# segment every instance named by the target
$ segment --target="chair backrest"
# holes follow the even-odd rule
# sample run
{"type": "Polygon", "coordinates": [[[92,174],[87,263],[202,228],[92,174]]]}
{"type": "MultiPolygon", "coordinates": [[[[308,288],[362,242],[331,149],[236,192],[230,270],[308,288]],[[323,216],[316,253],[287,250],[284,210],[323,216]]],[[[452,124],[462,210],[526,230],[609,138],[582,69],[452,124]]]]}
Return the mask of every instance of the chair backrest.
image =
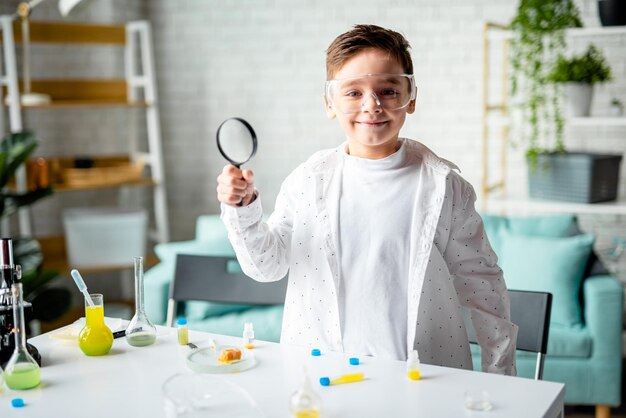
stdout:
{"type": "Polygon", "coordinates": [[[178,301],[202,301],[257,305],[271,305],[284,303],[287,285],[287,280],[283,279],[275,282],[264,283],[255,281],[242,272],[236,258],[219,256],[177,254],[174,278],[170,287],[170,294],[168,303],[167,324],[172,327],[178,301]]]}
{"type": "MultiPolygon", "coordinates": [[[[517,350],[519,350],[537,353],[537,359],[535,373],[535,380],[542,380],[544,360],[547,350],[551,308],[552,302],[552,294],[545,292],[526,291],[514,290],[508,290],[510,300],[511,312],[511,321],[518,326],[517,350]]],[[[469,318],[469,310],[464,310],[468,337],[471,343],[477,343],[474,329],[469,318]]]]}

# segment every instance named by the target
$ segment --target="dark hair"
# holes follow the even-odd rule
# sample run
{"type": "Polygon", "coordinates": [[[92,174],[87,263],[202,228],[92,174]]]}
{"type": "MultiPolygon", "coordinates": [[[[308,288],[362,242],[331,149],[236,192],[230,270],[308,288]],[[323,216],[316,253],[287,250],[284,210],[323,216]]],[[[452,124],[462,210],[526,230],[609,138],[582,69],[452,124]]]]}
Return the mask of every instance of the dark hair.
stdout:
{"type": "Polygon", "coordinates": [[[340,35],[331,43],[326,52],[326,61],[327,79],[331,79],[334,75],[345,63],[348,60],[363,50],[373,48],[385,51],[397,60],[407,74],[413,74],[413,66],[409,51],[410,47],[409,43],[403,35],[397,32],[374,25],[366,25],[360,24],[355,25],[353,29],[340,35]]]}

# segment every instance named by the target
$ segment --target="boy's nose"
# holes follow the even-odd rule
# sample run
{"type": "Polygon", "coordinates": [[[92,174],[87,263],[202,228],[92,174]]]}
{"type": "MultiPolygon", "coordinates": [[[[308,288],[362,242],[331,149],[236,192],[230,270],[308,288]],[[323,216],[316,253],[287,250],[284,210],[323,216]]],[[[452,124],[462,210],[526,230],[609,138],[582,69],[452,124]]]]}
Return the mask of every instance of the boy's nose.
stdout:
{"type": "Polygon", "coordinates": [[[381,103],[379,99],[375,93],[371,92],[364,96],[363,101],[361,106],[363,110],[369,110],[373,109],[379,111],[381,110],[381,103]],[[370,96],[372,100],[368,100],[370,99],[370,96]]]}

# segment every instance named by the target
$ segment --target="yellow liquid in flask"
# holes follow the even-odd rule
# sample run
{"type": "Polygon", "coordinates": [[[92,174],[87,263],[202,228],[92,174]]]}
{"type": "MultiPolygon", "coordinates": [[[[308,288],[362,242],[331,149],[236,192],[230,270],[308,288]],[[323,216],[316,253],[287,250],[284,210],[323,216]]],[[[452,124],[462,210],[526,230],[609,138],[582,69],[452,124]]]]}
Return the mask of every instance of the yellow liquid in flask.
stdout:
{"type": "Polygon", "coordinates": [[[86,324],[79,334],[79,345],[81,349],[86,355],[93,356],[106,355],[109,351],[113,342],[113,336],[111,331],[104,323],[104,306],[89,306],[85,308],[86,316],[86,324]]]}

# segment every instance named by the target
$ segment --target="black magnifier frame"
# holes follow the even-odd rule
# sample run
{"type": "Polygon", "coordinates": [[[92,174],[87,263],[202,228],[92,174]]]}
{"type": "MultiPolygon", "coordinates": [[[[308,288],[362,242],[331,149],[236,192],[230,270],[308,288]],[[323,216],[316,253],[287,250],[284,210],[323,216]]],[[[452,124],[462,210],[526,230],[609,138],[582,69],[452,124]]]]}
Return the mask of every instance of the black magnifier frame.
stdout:
{"type": "Polygon", "coordinates": [[[218,149],[222,156],[231,163],[235,167],[239,168],[245,163],[249,161],[256,154],[257,148],[257,137],[255,132],[251,125],[247,121],[242,118],[238,117],[234,117],[226,119],[222,122],[218,128],[216,135],[216,140],[218,149]],[[220,132],[223,126],[230,121],[237,121],[244,125],[250,134],[252,142],[252,151],[249,156],[245,161],[235,161],[231,159],[223,149],[220,142],[220,132]]]}
{"type": "MultiPolygon", "coordinates": [[[[257,148],[257,137],[255,132],[251,125],[247,121],[242,118],[238,117],[234,117],[226,119],[222,122],[218,128],[216,135],[216,141],[218,149],[222,156],[227,160],[234,166],[240,169],[243,164],[249,161],[256,154],[257,148]],[[235,161],[231,159],[223,149],[220,142],[220,132],[222,128],[226,123],[232,121],[236,121],[242,124],[248,131],[251,137],[252,143],[252,150],[248,158],[244,161],[235,161]]],[[[243,204],[243,199],[237,203],[237,206],[241,207],[243,204]]]]}

